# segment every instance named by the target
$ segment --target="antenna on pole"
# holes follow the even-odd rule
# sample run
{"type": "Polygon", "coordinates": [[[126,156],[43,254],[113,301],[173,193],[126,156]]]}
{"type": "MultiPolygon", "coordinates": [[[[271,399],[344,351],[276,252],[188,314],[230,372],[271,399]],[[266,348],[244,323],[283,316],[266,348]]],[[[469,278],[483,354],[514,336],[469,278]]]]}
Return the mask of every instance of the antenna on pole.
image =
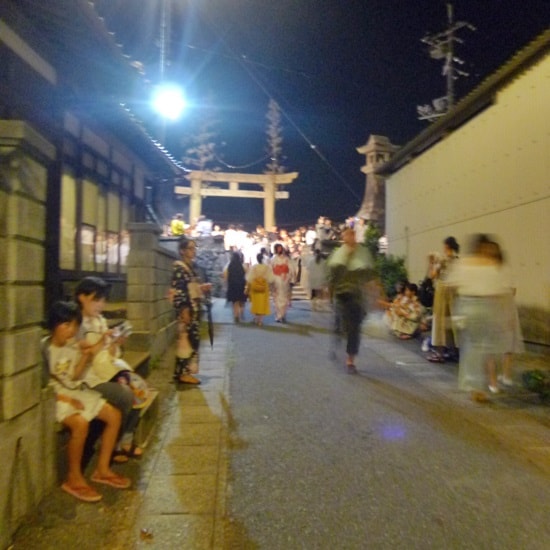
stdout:
{"type": "Polygon", "coordinates": [[[446,95],[432,100],[432,105],[428,104],[417,106],[418,119],[431,121],[444,115],[451,110],[455,103],[455,95],[454,82],[461,76],[469,76],[469,74],[458,67],[463,65],[464,61],[454,55],[454,43],[463,43],[463,40],[456,36],[457,31],[465,27],[472,31],[477,30],[474,26],[467,22],[463,21],[454,22],[454,14],[453,5],[447,1],[447,27],[444,31],[426,36],[420,40],[429,46],[428,51],[432,58],[438,60],[442,59],[444,62],[442,73],[446,78],[446,95]]]}

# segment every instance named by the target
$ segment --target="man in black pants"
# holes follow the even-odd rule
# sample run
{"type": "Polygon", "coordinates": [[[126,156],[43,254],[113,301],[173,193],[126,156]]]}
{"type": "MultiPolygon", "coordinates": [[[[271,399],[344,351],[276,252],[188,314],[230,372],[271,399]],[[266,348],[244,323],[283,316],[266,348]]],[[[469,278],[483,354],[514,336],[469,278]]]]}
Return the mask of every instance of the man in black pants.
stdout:
{"type": "Polygon", "coordinates": [[[356,375],[355,358],[359,351],[361,324],[366,313],[364,293],[366,282],[372,277],[374,263],[368,250],[363,245],[356,243],[355,232],[352,228],[346,228],[342,234],[343,245],[332,254],[327,263],[329,270],[329,286],[335,306],[335,330],[337,337],[342,331],[347,335],[346,354],[346,366],[348,373],[356,375]]]}

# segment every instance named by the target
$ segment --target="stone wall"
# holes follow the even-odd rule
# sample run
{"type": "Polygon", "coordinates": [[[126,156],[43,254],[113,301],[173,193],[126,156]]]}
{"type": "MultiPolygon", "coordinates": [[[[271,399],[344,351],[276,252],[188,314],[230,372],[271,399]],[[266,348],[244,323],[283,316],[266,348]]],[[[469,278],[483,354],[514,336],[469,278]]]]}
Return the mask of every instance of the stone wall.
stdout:
{"type": "Polygon", "coordinates": [[[170,286],[173,263],[178,256],[169,249],[158,245],[161,231],[155,223],[129,223],[128,228],[130,235],[130,250],[127,267],[127,317],[133,327],[133,333],[128,340],[128,349],[150,352],[152,358],[159,357],[175,338],[176,328],[174,313],[172,306],[166,296],[170,286]]]}
{"type": "Polygon", "coordinates": [[[550,348],[550,311],[541,307],[527,306],[520,306],[518,309],[519,317],[524,339],[527,343],[532,343],[550,348]]]}
{"type": "Polygon", "coordinates": [[[56,482],[54,434],[55,402],[53,394],[48,388],[42,389],[42,366],[39,347],[43,317],[45,257],[47,166],[56,155],[53,146],[28,126],[18,121],[0,121],[0,455],[3,463],[0,472],[0,548],[6,547],[12,534],[26,515],[33,509],[56,482]]]}
{"type": "MultiPolygon", "coordinates": [[[[205,279],[213,285],[212,294],[216,297],[223,297],[225,294],[223,279],[223,271],[230,258],[229,252],[225,252],[223,238],[206,236],[196,238],[197,246],[196,264],[204,271],[205,279]]],[[[158,243],[163,247],[177,255],[179,238],[175,237],[162,237],[158,243]]]]}

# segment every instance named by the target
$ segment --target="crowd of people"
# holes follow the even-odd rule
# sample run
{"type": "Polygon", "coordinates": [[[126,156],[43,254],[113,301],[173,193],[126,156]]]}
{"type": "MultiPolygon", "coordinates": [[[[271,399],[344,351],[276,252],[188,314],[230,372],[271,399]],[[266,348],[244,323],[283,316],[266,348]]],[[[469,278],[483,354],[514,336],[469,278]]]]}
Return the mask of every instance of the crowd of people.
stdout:
{"type": "MultiPolygon", "coordinates": [[[[429,253],[426,277],[417,283],[405,280],[397,284],[395,297],[377,302],[385,310],[384,319],[391,334],[402,340],[417,339],[428,361],[436,363],[454,362],[459,364],[459,387],[471,391],[474,398],[481,401],[512,384],[511,365],[513,354],[523,351],[521,331],[514,296],[515,292],[499,246],[494,237],[478,234],[465,257],[459,258],[460,247],[455,237],[449,236],[443,242],[442,253],[429,253]],[[477,287],[467,280],[475,271],[478,283],[477,287]],[[473,369],[477,376],[465,373],[473,369]]],[[[313,311],[323,309],[330,299],[337,314],[339,309],[335,294],[334,266],[329,263],[336,244],[346,242],[345,235],[352,236],[355,243],[364,243],[366,226],[363,220],[350,218],[341,224],[334,224],[328,218],[320,217],[315,226],[299,228],[295,231],[265,231],[259,226],[254,234],[246,234],[241,228],[231,226],[223,233],[226,249],[239,252],[239,260],[246,275],[244,290],[240,289],[238,296],[228,294],[228,301],[239,300],[234,319],[241,321],[244,301],[250,297],[255,322],[261,326],[263,317],[270,313],[269,299],[263,299],[260,309],[258,295],[265,296],[263,288],[271,288],[276,321],[285,323],[293,285],[299,281],[308,289],[313,311]],[[261,284],[254,283],[258,269],[261,284]],[[263,267],[249,269],[258,264],[263,267]]],[[[353,365],[353,342],[348,364],[353,365]]]]}
{"type": "MultiPolygon", "coordinates": [[[[514,291],[496,239],[481,235],[464,258],[459,258],[460,245],[452,235],[444,239],[442,252],[429,253],[426,277],[417,283],[405,280],[398,282],[394,298],[378,300],[378,305],[385,309],[384,320],[391,334],[402,340],[418,339],[428,361],[436,363],[452,362],[471,366],[475,358],[485,357],[485,367],[477,365],[478,379],[475,384],[471,375],[463,376],[466,367],[461,368],[460,388],[468,388],[482,401],[485,390],[498,394],[500,387],[512,384],[510,369],[512,354],[522,351],[522,341],[514,298],[514,291]],[[495,323],[487,319],[476,328],[477,340],[472,338],[473,320],[465,321],[481,310],[489,311],[493,309],[489,317],[501,320],[500,333],[507,335],[498,342],[505,348],[498,359],[495,355],[496,345],[488,343],[495,323]],[[474,272],[473,268],[464,268],[476,259],[480,277],[492,277],[483,288],[475,288],[477,309],[473,308],[472,288],[460,278],[474,272]],[[496,363],[502,364],[502,373],[497,378],[496,363]],[[495,315],[497,301],[505,310],[495,315]],[[492,250],[493,257],[489,258],[488,250],[492,250]]],[[[313,311],[326,308],[329,296],[334,304],[334,282],[328,258],[346,233],[353,232],[355,243],[364,243],[367,226],[363,220],[351,217],[338,224],[321,215],[315,225],[290,231],[274,228],[267,230],[259,226],[251,233],[245,232],[241,226],[231,225],[224,231],[213,225],[213,234],[223,237],[226,250],[235,253],[226,271],[228,287],[227,300],[233,304],[235,322],[241,322],[246,300],[250,300],[255,324],[262,325],[264,316],[270,313],[270,294],[273,301],[276,322],[285,323],[293,285],[299,281],[308,289],[313,311]],[[240,282],[236,288],[233,282],[236,277],[240,282]]]]}
{"type": "MultiPolygon", "coordinates": [[[[226,301],[232,304],[234,323],[244,322],[244,304],[250,300],[250,312],[256,325],[263,326],[265,316],[271,314],[271,303],[274,309],[276,323],[287,324],[287,311],[291,304],[293,286],[305,280],[315,307],[331,295],[337,311],[335,332],[347,334],[347,365],[348,371],[355,371],[354,358],[358,351],[360,328],[365,312],[363,282],[373,274],[374,262],[366,248],[360,245],[364,239],[365,223],[351,218],[335,230],[328,218],[320,217],[315,227],[302,227],[291,233],[283,229],[278,231],[274,228],[269,233],[259,226],[253,234],[246,233],[238,226],[229,226],[223,234],[224,244],[230,259],[223,272],[223,277],[226,284],[226,301]],[[340,238],[343,244],[336,253],[330,254],[340,243],[340,238]]],[[[195,367],[186,370],[189,360],[198,357],[199,344],[198,329],[202,300],[207,299],[211,289],[211,284],[196,284],[199,278],[194,261],[195,240],[191,234],[181,236],[179,242],[180,260],[175,261],[170,296],[180,323],[174,377],[177,381],[186,384],[201,384],[197,376],[198,360],[191,362],[195,367]],[[196,323],[190,321],[192,311],[196,311],[196,323]]]]}
{"type": "MultiPolygon", "coordinates": [[[[511,356],[524,350],[512,283],[497,239],[479,234],[472,241],[469,254],[459,258],[460,247],[454,236],[443,240],[443,254],[429,253],[426,277],[419,285],[406,281],[399,282],[392,300],[379,300],[379,305],[385,309],[384,320],[392,334],[403,340],[426,336],[422,349],[429,361],[440,363],[450,360],[459,362],[458,383],[460,389],[470,392],[473,399],[482,402],[512,383],[511,356]]],[[[56,395],[56,417],[70,432],[67,476],[61,489],[81,500],[95,503],[103,497],[84,477],[81,464],[90,422],[96,418],[105,422],[98,459],[91,481],[121,489],[129,488],[131,480],[112,471],[112,464],[140,457],[143,451],[133,441],[146,384],[121,357],[120,348],[129,333],[109,327],[102,313],[109,293],[109,284],[97,277],[86,277],[77,285],[73,302],[56,302],[51,309],[47,324],[50,332],[42,347],[56,395]]],[[[308,289],[313,312],[329,305],[334,314],[335,344],[345,337],[345,367],[350,374],[356,374],[355,360],[360,348],[361,325],[366,315],[366,283],[375,278],[374,260],[364,243],[366,224],[351,218],[335,229],[329,219],[320,217],[316,226],[300,228],[290,233],[284,230],[267,232],[259,226],[253,235],[231,226],[222,235],[230,259],[223,272],[227,302],[231,303],[235,324],[244,322],[245,304],[249,300],[252,322],[261,327],[273,304],[275,322],[286,324],[294,285],[301,282],[308,289]]],[[[193,235],[179,236],[178,249],[180,258],[174,263],[169,296],[179,326],[173,375],[176,383],[199,385],[200,327],[204,303],[210,299],[212,285],[205,280],[195,262],[197,245],[193,235]]],[[[335,358],[337,348],[333,346],[331,353],[335,358]]]]}

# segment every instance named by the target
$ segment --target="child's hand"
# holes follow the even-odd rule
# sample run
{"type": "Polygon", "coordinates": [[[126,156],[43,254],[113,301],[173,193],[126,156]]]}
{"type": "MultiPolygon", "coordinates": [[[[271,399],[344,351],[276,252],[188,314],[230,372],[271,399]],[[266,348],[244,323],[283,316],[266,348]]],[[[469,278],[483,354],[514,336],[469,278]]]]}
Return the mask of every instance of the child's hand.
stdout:
{"type": "Polygon", "coordinates": [[[181,310],[180,315],[180,321],[181,321],[185,324],[190,324],[191,320],[191,315],[190,310],[189,308],[185,308],[181,310]]]}
{"type": "Polygon", "coordinates": [[[80,341],[79,344],[81,351],[82,355],[93,355],[94,353],[94,346],[96,346],[85,341],[80,341]]]}
{"type": "Polygon", "coordinates": [[[73,398],[70,401],[71,406],[77,410],[83,410],[84,408],[84,406],[82,402],[77,399],[73,398]]]}
{"type": "Polygon", "coordinates": [[[123,346],[127,339],[127,336],[123,335],[120,335],[119,337],[115,339],[113,343],[119,346],[123,346]]]}

